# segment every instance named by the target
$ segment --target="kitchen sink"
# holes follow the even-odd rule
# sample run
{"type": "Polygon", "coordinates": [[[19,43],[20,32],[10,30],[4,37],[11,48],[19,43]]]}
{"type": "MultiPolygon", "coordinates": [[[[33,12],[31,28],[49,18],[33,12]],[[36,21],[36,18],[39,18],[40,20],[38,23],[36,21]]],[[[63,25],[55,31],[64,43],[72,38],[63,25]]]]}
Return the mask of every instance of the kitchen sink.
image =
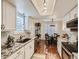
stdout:
{"type": "Polygon", "coordinates": [[[26,38],[24,39],[23,39],[19,41],[16,42],[18,43],[24,43],[32,39],[30,38],[26,38]]]}

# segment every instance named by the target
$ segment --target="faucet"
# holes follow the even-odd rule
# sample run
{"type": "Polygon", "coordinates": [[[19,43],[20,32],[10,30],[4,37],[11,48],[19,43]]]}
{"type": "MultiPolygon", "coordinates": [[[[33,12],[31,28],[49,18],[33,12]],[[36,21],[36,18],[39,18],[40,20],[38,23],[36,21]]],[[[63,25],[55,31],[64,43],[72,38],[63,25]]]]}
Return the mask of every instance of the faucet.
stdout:
{"type": "Polygon", "coordinates": [[[20,35],[20,39],[21,41],[24,36],[22,35],[20,35]]]}

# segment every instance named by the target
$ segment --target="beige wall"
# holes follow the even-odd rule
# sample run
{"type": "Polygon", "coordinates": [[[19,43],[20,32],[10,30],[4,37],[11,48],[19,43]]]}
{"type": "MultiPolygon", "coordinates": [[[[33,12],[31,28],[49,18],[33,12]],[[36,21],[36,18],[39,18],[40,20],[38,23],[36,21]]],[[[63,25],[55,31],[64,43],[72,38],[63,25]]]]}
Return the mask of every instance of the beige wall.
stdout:
{"type": "MultiPolygon", "coordinates": [[[[56,27],[55,26],[56,32],[57,33],[61,34],[62,30],[62,21],[54,21],[53,23],[50,21],[44,21],[44,19],[36,19],[32,17],[28,17],[25,19],[28,19],[28,28],[27,26],[28,29],[27,28],[26,31],[26,32],[21,33],[15,32],[11,31],[13,32],[6,31],[8,32],[2,32],[1,35],[1,42],[2,44],[6,42],[8,35],[13,35],[15,38],[15,40],[18,39],[21,34],[23,34],[21,35],[25,34],[27,38],[28,37],[34,38],[35,36],[35,24],[36,22],[40,22],[41,24],[41,37],[44,41],[45,35],[45,24],[54,24],[56,27]],[[27,34],[27,31],[28,30],[32,33],[30,34],[32,35],[27,34]]],[[[48,18],[48,20],[49,20],[49,19],[48,18]]]]}
{"type": "Polygon", "coordinates": [[[76,7],[72,10],[66,15],[63,17],[63,31],[67,33],[68,33],[71,38],[70,37],[70,41],[74,41],[72,42],[76,41],[77,35],[78,37],[78,32],[74,32],[70,31],[70,28],[67,28],[66,25],[67,22],[75,18],[74,16],[76,13],[76,17],[78,17],[78,6],[76,7]]]}
{"type": "MultiPolygon", "coordinates": [[[[44,39],[45,37],[45,24],[53,24],[57,27],[55,27],[56,31],[55,33],[57,33],[61,34],[61,33],[63,29],[62,26],[63,28],[62,24],[63,24],[61,20],[59,21],[54,21],[53,23],[50,21],[44,21],[44,19],[39,19],[31,17],[30,16],[28,22],[29,20],[28,25],[28,27],[31,33],[31,37],[35,37],[35,24],[36,22],[40,22],[41,24],[41,38],[44,39]]],[[[48,18],[48,20],[49,20],[49,19],[48,18]]]]}
{"type": "Polygon", "coordinates": [[[28,20],[28,29],[31,33],[31,36],[32,38],[35,37],[35,26],[34,25],[35,19],[34,19],[31,17],[29,17],[28,20]]]}

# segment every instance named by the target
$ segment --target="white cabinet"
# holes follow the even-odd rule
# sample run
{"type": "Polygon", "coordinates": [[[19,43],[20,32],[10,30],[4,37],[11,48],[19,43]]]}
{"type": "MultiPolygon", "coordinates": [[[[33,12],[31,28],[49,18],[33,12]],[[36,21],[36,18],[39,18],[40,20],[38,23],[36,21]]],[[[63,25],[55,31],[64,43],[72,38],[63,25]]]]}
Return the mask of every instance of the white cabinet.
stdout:
{"type": "Polygon", "coordinates": [[[30,41],[30,47],[29,45],[30,49],[30,56],[32,56],[34,52],[34,39],[31,43],[30,41]]]}
{"type": "Polygon", "coordinates": [[[24,59],[24,47],[22,48],[16,52],[14,59],[24,59]]]}
{"type": "Polygon", "coordinates": [[[25,46],[25,59],[30,59],[32,56],[34,52],[34,40],[33,40],[25,46]]]}
{"type": "Polygon", "coordinates": [[[15,55],[14,54],[10,56],[6,59],[15,59],[13,58],[17,55],[15,55]]]}
{"type": "Polygon", "coordinates": [[[68,28],[67,28],[66,24],[69,20],[70,22],[70,14],[66,14],[68,15],[65,15],[63,23],[64,23],[63,26],[64,31],[66,31],[70,29],[68,28]]]}
{"type": "Polygon", "coordinates": [[[65,15],[64,19],[66,22],[70,20],[70,14],[66,14],[68,15],[65,15]]]}
{"type": "Polygon", "coordinates": [[[34,52],[34,40],[31,41],[25,45],[25,46],[21,48],[17,51],[7,58],[8,59],[31,59],[32,56],[34,52]]]}
{"type": "Polygon", "coordinates": [[[17,51],[12,55],[7,58],[8,59],[24,59],[24,47],[22,48],[17,51]]]}
{"type": "Polygon", "coordinates": [[[2,9],[3,7],[2,12],[2,25],[6,26],[5,27],[4,30],[15,30],[16,26],[16,7],[9,2],[5,0],[2,0],[2,9]]]}
{"type": "Polygon", "coordinates": [[[65,14],[64,21],[69,21],[75,18],[76,17],[78,17],[78,6],[77,6],[72,10],[66,15],[65,14]]]}
{"type": "Polygon", "coordinates": [[[30,59],[30,54],[29,45],[28,43],[25,47],[25,59],[30,59]]]}
{"type": "Polygon", "coordinates": [[[6,6],[5,6],[6,4],[5,0],[2,0],[2,14],[1,25],[1,30],[5,29],[5,26],[3,25],[6,25],[6,20],[5,22],[6,18],[5,19],[6,15],[5,13],[7,12],[4,10],[6,10],[6,6]]]}
{"type": "Polygon", "coordinates": [[[71,20],[77,17],[78,17],[78,6],[74,8],[70,13],[70,18],[71,20]]]}

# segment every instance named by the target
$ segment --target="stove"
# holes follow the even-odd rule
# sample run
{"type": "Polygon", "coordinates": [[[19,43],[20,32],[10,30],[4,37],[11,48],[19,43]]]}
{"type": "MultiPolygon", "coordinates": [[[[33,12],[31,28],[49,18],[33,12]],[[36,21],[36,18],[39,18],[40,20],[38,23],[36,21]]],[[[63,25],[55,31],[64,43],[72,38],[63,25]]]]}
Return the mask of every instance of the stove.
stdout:
{"type": "Polygon", "coordinates": [[[74,59],[73,55],[74,56],[73,52],[74,53],[78,53],[78,45],[76,44],[71,44],[67,42],[63,42],[62,45],[62,59],[74,59]]]}

